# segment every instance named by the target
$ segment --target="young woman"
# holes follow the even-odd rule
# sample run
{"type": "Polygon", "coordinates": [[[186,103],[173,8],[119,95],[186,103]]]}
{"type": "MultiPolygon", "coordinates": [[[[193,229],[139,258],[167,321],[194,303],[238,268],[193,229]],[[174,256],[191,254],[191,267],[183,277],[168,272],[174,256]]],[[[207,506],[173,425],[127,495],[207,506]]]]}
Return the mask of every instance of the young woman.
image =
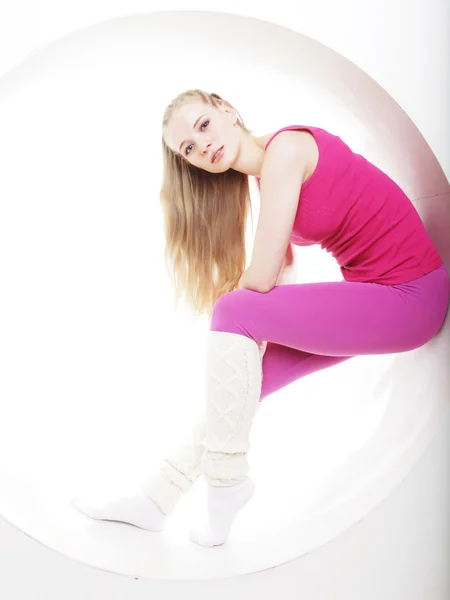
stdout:
{"type": "Polygon", "coordinates": [[[317,127],[290,125],[261,137],[254,137],[230,103],[200,90],[190,90],[177,97],[166,109],[162,130],[164,168],[161,200],[165,222],[166,259],[171,265],[177,301],[183,292],[194,311],[211,316],[207,356],[205,415],[175,453],[165,460],[160,472],[145,482],[140,495],[97,508],[78,503],[77,508],[94,518],[124,521],[152,531],[160,531],[182,495],[202,473],[208,482],[208,526],[190,532],[190,540],[207,547],[225,543],[237,512],[253,497],[254,483],[248,476],[249,437],[253,419],[262,399],[297,379],[360,355],[407,352],[426,344],[440,331],[447,313],[450,295],[450,280],[443,261],[410,200],[393,180],[331,133],[317,127]],[[300,246],[318,244],[332,254],[341,268],[343,281],[297,284],[285,276],[293,266],[292,244],[300,246]],[[255,177],[260,189],[260,212],[250,264],[246,270],[245,234],[250,203],[249,177],[255,177]]]}

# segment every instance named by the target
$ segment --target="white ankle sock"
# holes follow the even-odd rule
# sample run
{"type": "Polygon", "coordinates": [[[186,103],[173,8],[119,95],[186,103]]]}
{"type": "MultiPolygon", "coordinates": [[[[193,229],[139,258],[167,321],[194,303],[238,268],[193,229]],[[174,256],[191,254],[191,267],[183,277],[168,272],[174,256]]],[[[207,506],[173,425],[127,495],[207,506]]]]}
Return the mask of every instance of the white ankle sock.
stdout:
{"type": "Polygon", "coordinates": [[[77,498],[72,498],[71,503],[75,508],[84,514],[94,519],[118,521],[130,524],[142,529],[155,532],[164,530],[167,517],[160,509],[156,503],[141,491],[139,494],[105,504],[97,505],[88,503],[81,499],[77,498]]]}
{"type": "Polygon", "coordinates": [[[219,487],[208,484],[208,500],[207,504],[208,512],[208,524],[190,531],[190,539],[194,542],[207,547],[211,547],[223,544],[226,540],[228,536],[233,522],[237,514],[254,495],[255,485],[252,479],[247,477],[236,485],[219,487]]]}

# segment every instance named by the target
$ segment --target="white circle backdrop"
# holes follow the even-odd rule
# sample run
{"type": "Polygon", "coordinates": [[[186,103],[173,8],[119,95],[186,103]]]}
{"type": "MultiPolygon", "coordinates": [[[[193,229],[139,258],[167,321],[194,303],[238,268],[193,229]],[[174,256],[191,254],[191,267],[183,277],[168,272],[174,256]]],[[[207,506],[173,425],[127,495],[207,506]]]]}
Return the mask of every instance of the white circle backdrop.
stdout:
{"type": "MultiPolygon", "coordinates": [[[[259,20],[227,14],[196,11],[141,14],[103,22],[71,34],[41,48],[0,80],[0,158],[2,163],[0,237],[2,291],[0,301],[0,393],[3,418],[0,422],[0,515],[23,532],[64,555],[103,570],[161,580],[194,581],[233,577],[273,568],[320,548],[363,518],[388,495],[416,463],[437,430],[449,402],[448,369],[450,358],[448,326],[426,346],[402,355],[358,357],[298,381],[264,400],[252,433],[251,471],[258,490],[252,502],[240,513],[227,545],[215,552],[194,547],[186,535],[192,523],[204,512],[205,484],[201,481],[181,502],[163,534],[146,534],[129,526],[90,521],[68,505],[71,496],[81,493],[111,497],[135,492],[195,420],[203,402],[204,350],[208,322],[192,319],[187,309],[173,313],[173,293],[163,265],[164,242],[159,199],[161,176],[161,122],[164,108],[179,92],[197,87],[231,100],[256,136],[290,124],[314,125],[330,130],[389,174],[409,194],[448,265],[450,259],[448,181],[424,138],[398,104],[370,77],[340,55],[302,34],[259,20]]],[[[299,282],[342,279],[336,262],[319,247],[296,249],[299,282]]],[[[252,186],[254,224],[258,213],[257,191],[252,186]]]]}

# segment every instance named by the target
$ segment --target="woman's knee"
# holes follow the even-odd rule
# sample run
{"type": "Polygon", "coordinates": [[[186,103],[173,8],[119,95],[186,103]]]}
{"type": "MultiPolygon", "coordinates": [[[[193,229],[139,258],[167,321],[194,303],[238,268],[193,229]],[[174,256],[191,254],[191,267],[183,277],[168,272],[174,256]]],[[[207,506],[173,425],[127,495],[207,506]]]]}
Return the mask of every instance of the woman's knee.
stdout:
{"type": "Polygon", "coordinates": [[[241,333],[247,312],[251,311],[251,305],[252,295],[256,293],[251,290],[243,289],[238,289],[223,295],[215,302],[211,319],[211,330],[217,330],[241,333]]]}

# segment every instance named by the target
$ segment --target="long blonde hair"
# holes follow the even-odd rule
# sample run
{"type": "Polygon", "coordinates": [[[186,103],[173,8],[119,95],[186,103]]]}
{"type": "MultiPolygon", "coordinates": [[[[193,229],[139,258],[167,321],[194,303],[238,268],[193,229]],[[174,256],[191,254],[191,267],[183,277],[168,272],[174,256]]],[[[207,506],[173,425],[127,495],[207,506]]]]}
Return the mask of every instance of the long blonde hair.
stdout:
{"type": "MultiPolygon", "coordinates": [[[[235,289],[246,266],[245,232],[248,213],[252,213],[248,175],[231,169],[221,173],[211,173],[192,165],[184,158],[171,150],[165,142],[163,134],[162,142],[163,158],[163,175],[160,198],[163,213],[166,244],[164,256],[168,272],[174,286],[176,306],[183,293],[196,316],[206,313],[210,318],[215,303],[220,296],[235,289]]],[[[222,102],[232,108],[231,104],[214,93],[210,94],[197,89],[185,91],[175,98],[165,110],[162,126],[163,133],[175,109],[188,100],[196,99],[216,107],[222,102]]],[[[248,133],[253,133],[244,126],[239,114],[237,124],[248,133]]]]}

